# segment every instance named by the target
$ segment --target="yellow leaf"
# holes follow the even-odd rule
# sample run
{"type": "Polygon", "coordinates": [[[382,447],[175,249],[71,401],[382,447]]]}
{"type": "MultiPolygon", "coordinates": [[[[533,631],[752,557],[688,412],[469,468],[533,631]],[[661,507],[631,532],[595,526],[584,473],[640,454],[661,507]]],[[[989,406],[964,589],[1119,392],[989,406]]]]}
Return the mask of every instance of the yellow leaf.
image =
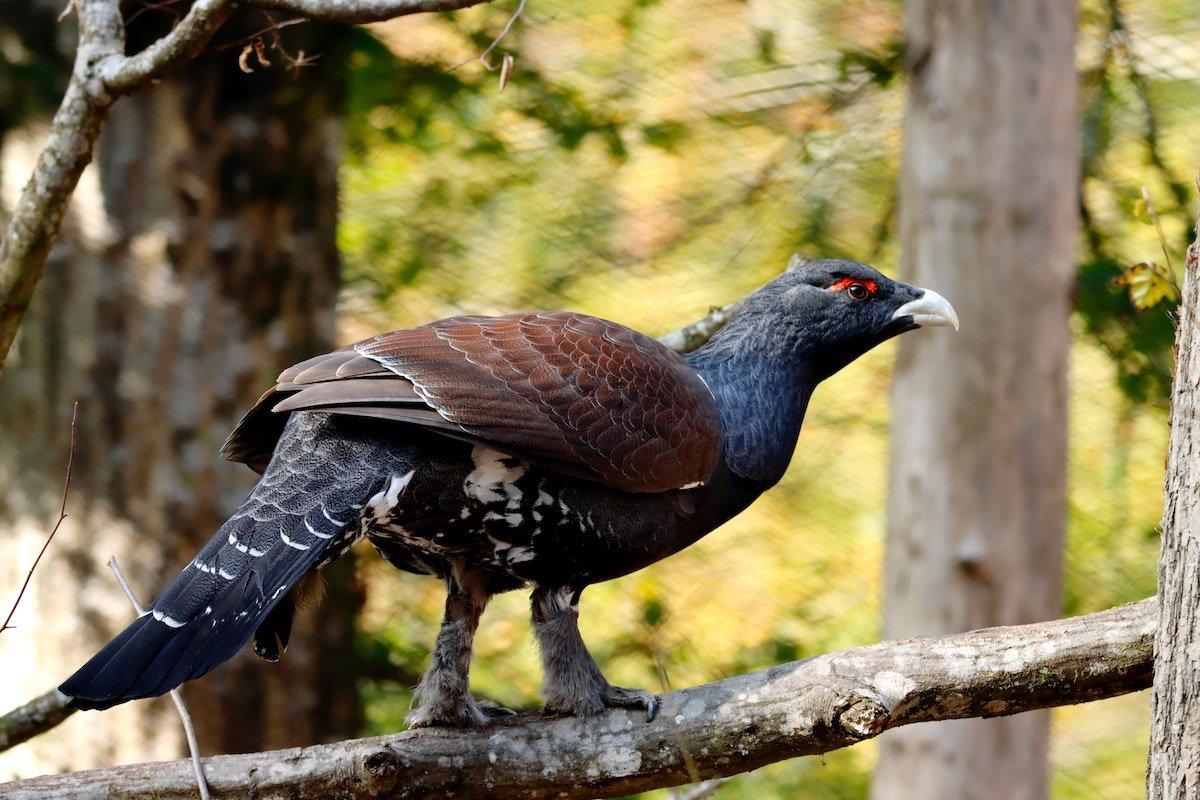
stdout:
{"type": "Polygon", "coordinates": [[[1178,299],[1174,281],[1169,271],[1152,260],[1133,265],[1114,280],[1117,285],[1127,287],[1132,304],[1139,310],[1145,310],[1153,307],[1165,300],[1173,302],[1178,299]]]}

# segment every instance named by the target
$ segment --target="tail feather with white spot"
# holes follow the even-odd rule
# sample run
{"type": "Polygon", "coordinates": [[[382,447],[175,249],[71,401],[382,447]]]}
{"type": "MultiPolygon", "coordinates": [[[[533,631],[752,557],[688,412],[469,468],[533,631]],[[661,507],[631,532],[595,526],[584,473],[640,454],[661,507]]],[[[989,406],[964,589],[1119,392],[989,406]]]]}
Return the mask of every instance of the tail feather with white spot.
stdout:
{"type": "Polygon", "coordinates": [[[277,657],[288,637],[281,618],[291,602],[289,591],[303,576],[344,552],[362,532],[362,505],[380,481],[366,471],[365,461],[344,443],[336,440],[313,447],[311,441],[285,435],[263,478],[232,517],[160,595],[148,613],[143,614],[59,687],[76,708],[100,709],[138,698],[162,695],[186,681],[197,678],[232,657],[261,625],[265,628],[255,644],[268,645],[262,655],[277,657]]]}

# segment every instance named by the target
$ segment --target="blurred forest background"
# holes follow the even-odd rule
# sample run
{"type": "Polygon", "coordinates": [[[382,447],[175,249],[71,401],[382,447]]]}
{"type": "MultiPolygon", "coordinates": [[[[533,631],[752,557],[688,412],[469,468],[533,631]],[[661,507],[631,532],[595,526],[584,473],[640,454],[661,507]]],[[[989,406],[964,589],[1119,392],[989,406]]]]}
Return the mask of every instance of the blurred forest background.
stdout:
{"type": "MultiPolygon", "coordinates": [[[[282,367],[325,346],[453,314],[568,307],[662,334],[746,293],[781,270],[792,252],[861,259],[896,274],[896,192],[905,94],[900,47],[901,3],[888,0],[533,0],[494,54],[515,57],[507,88],[476,59],[513,12],[499,5],[348,30],[306,23],[262,34],[267,61],[244,74],[235,62],[249,37],[283,21],[257,14],[171,86],[122,102],[101,147],[98,177],[85,178],[0,402],[4,523],[22,531],[0,565],[1,596],[11,595],[55,514],[71,400],[82,398],[80,503],[37,581],[44,583],[0,644],[5,708],[49,688],[128,615],[118,589],[100,565],[112,550],[147,597],[187,556],[183,543],[205,539],[252,479],[243,468],[216,462],[216,447],[239,410],[282,367]],[[162,342],[165,329],[173,348],[229,376],[226,387],[165,368],[161,351],[131,364],[127,352],[162,342]],[[237,315],[224,316],[195,272],[215,268],[244,294],[237,315]],[[233,152],[261,171],[226,187],[217,154],[233,152]],[[64,602],[87,608],[94,618],[55,624],[64,602]],[[184,208],[169,221],[158,207],[184,208]],[[118,467],[98,463],[115,450],[118,467]]],[[[1083,180],[1070,407],[1069,510],[1063,614],[1088,612],[1154,594],[1172,335],[1169,303],[1138,312],[1114,279],[1138,261],[1181,262],[1194,212],[1195,118],[1200,111],[1200,1],[1081,2],[1078,44],[1083,180]],[[1162,223],[1163,241],[1140,200],[1145,186],[1162,223]]],[[[748,512],[687,551],[640,573],[588,591],[583,632],[612,682],[627,685],[686,686],[879,638],[892,344],[855,364],[818,391],[787,478],[748,512]]],[[[332,600],[313,624],[319,644],[287,654],[282,669],[333,674],[300,718],[286,708],[252,740],[209,738],[213,748],[297,743],[400,729],[442,609],[439,583],[395,572],[364,550],[329,581],[332,600]]],[[[3,203],[11,206],[63,79],[64,28],[56,4],[0,2],[0,123],[3,203]]],[[[1053,712],[1052,796],[1061,800],[1139,797],[1144,779],[1149,697],[1144,694],[1053,712]]],[[[167,703],[156,700],[157,716],[132,731],[114,715],[75,717],[34,745],[0,756],[0,775],[29,774],[63,766],[63,744],[91,741],[94,763],[172,756],[180,748],[167,703]]],[[[479,693],[511,707],[535,706],[539,676],[522,593],[493,602],[478,641],[472,681],[479,693]]],[[[722,785],[719,798],[866,798],[876,749],[869,744],[767,767],[722,785]]],[[[259,667],[240,660],[225,670],[227,685],[266,686],[259,667]]],[[[170,25],[170,3],[146,3],[139,25],[170,25]]],[[[216,676],[187,691],[237,694],[216,676]]]]}

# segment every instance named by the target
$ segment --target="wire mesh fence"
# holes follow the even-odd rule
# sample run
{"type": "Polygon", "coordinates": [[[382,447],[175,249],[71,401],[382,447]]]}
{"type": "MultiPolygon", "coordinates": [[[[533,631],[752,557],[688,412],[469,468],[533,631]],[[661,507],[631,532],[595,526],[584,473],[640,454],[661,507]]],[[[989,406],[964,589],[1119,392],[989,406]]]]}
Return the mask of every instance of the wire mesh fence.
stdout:
{"type": "MultiPolygon", "coordinates": [[[[515,57],[507,87],[474,59],[507,20],[501,8],[378,26],[358,45],[351,91],[341,237],[349,280],[345,317],[346,337],[454,313],[571,307],[661,333],[745,292],[781,270],[792,251],[865,260],[894,273],[898,253],[893,233],[904,99],[901,75],[901,7],[898,2],[609,0],[586,4],[534,1],[497,49],[515,57]]],[[[634,685],[687,685],[876,639],[879,631],[891,348],[882,348],[829,382],[816,396],[792,468],[781,485],[741,517],[684,553],[639,574],[589,590],[582,607],[586,635],[613,681],[634,685]]],[[[1159,0],[1127,8],[1089,0],[1080,9],[1079,56],[1086,234],[1081,255],[1106,303],[1125,302],[1111,282],[1119,266],[1162,256],[1157,234],[1138,217],[1137,202],[1146,185],[1163,220],[1167,245],[1178,267],[1191,216],[1190,172],[1197,156],[1187,122],[1200,106],[1200,2],[1159,0]]],[[[1162,353],[1081,314],[1073,368],[1066,613],[1094,610],[1153,593],[1166,418],[1152,375],[1163,372],[1162,353]]],[[[1141,793],[1149,700],[1141,695],[1054,712],[1053,795],[1057,798],[1129,798],[1141,793]]],[[[420,579],[388,575],[373,583],[363,647],[382,663],[374,675],[411,676],[421,669],[440,608],[440,588],[420,579]]],[[[772,766],[722,785],[719,797],[865,798],[875,752],[868,744],[828,756],[772,766]]],[[[488,611],[473,678],[482,693],[515,706],[535,703],[537,672],[521,597],[504,597],[488,611]]],[[[410,701],[404,677],[366,681],[370,725],[393,729],[410,701]]]]}

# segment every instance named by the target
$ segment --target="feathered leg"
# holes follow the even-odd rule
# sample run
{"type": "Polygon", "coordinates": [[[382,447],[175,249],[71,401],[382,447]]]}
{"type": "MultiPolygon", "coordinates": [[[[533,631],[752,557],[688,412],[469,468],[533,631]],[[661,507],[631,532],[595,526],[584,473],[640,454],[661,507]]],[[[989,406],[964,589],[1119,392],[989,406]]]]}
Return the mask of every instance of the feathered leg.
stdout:
{"type": "Polygon", "coordinates": [[[544,671],[543,693],[546,712],[582,716],[598,714],[606,707],[646,709],[648,721],[653,720],[658,708],[658,698],[648,691],[614,686],[608,683],[583,641],[578,628],[578,608],[579,590],[565,587],[537,587],[531,596],[533,625],[544,671]]]}
{"type": "Polygon", "coordinates": [[[459,566],[447,582],[448,592],[443,620],[436,640],[431,667],[422,677],[414,693],[417,706],[408,716],[409,728],[427,727],[438,725],[461,726],[486,724],[491,717],[512,714],[509,710],[475,700],[469,693],[469,670],[474,636],[482,613],[490,597],[484,576],[466,571],[459,566]]]}

